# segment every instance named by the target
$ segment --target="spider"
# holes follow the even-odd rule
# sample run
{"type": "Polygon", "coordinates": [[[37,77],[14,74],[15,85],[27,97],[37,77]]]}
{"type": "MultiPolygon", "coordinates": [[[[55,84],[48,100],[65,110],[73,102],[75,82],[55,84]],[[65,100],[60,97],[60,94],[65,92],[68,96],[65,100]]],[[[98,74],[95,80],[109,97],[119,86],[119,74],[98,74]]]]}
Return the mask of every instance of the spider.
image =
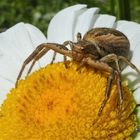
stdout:
{"type": "Polygon", "coordinates": [[[63,44],[51,43],[45,43],[38,46],[29,56],[24,62],[17,78],[16,85],[17,86],[19,80],[26,65],[32,61],[31,65],[28,71],[28,75],[30,73],[36,61],[40,59],[43,56],[50,50],[54,50],[54,54],[51,62],[52,64],[55,59],[56,53],[61,53],[64,57],[64,63],[67,69],[67,57],[73,58],[71,59],[79,63],[79,65],[77,69],[80,69],[85,64],[96,69],[109,73],[109,75],[107,79],[107,84],[105,92],[105,96],[98,113],[99,117],[100,116],[109,98],[112,83],[115,79],[117,85],[118,93],[118,106],[121,110],[121,106],[123,102],[123,97],[121,81],[121,70],[120,61],[124,62],[137,72],[140,76],[140,72],[138,68],[133,64],[129,61],[130,44],[129,41],[125,35],[121,32],[117,30],[110,28],[94,28],[90,30],[82,37],[80,33],[77,33],[77,42],[67,41],[66,40],[63,44]],[[68,44],[70,47],[70,49],[67,48],[68,44]]]}

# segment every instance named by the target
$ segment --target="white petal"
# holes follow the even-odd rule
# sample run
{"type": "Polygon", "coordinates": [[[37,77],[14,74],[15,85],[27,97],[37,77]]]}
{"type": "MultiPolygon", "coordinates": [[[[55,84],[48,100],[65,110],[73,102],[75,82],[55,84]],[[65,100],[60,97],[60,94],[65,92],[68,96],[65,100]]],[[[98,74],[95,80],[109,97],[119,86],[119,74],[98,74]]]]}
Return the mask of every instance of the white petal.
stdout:
{"type": "MultiPolygon", "coordinates": [[[[12,33],[10,37],[10,35],[11,29],[10,29],[8,30],[7,31],[0,34],[0,48],[3,52],[4,53],[6,54],[16,61],[18,62],[16,63],[20,63],[21,59],[20,55],[18,53],[16,46],[11,39],[13,35],[12,33]]],[[[15,27],[14,25],[13,28],[15,27]]]]}
{"type": "MultiPolygon", "coordinates": [[[[47,38],[45,36],[39,29],[34,26],[30,24],[25,24],[26,27],[28,31],[30,37],[33,44],[34,49],[39,45],[43,43],[46,43],[47,42],[47,38]]],[[[49,63],[50,63],[51,60],[49,60],[50,56],[52,59],[52,53],[50,52],[48,52],[47,55],[45,55],[38,61],[40,66],[42,67],[49,63]]]]}
{"type": "MultiPolygon", "coordinates": [[[[132,82],[133,86],[133,89],[137,89],[134,91],[134,97],[136,101],[136,102],[140,104],[140,77],[135,71],[135,75],[133,76],[131,76],[131,82],[133,79],[133,84],[132,82]]],[[[140,71],[140,62],[139,58],[140,54],[140,42],[138,46],[137,45],[134,51],[132,59],[132,63],[134,63],[140,71]]]]}
{"type": "Polygon", "coordinates": [[[99,8],[91,8],[89,9],[88,9],[80,15],[77,19],[76,26],[75,24],[74,36],[74,40],[77,41],[76,38],[77,40],[76,36],[79,31],[82,35],[83,36],[88,30],[92,28],[94,23],[95,23],[96,19],[96,15],[99,11],[99,8]]]}
{"type": "Polygon", "coordinates": [[[139,131],[136,135],[137,136],[133,139],[136,140],[140,140],[140,133],[139,131]]]}
{"type": "MultiPolygon", "coordinates": [[[[73,40],[74,38],[74,30],[77,20],[78,17],[85,11],[86,11],[86,5],[81,4],[77,4],[77,5],[72,6],[64,9],[57,13],[53,18],[50,23],[48,27],[48,31],[47,33],[48,39],[47,37],[48,42],[55,43],[53,42],[62,44],[64,41],[69,40],[73,40]]],[[[42,65],[44,66],[52,61],[53,52],[52,50],[48,52],[46,56],[41,59],[42,65]]],[[[63,55],[57,54],[54,62],[58,62],[63,61],[63,55]]]]}
{"type": "Polygon", "coordinates": [[[135,51],[136,45],[137,47],[139,43],[140,45],[140,31],[138,32],[137,32],[129,39],[130,43],[130,49],[134,51],[135,51]]]}
{"type": "MultiPolygon", "coordinates": [[[[33,45],[34,49],[39,45],[43,43],[46,43],[47,42],[47,38],[45,36],[39,29],[34,26],[30,24],[25,24],[25,25],[27,29],[33,45]]],[[[42,57],[39,61],[40,66],[43,67],[50,63],[52,59],[53,52],[51,49],[48,53],[47,51],[47,54],[42,57]]]]}
{"type": "Polygon", "coordinates": [[[6,97],[6,95],[9,91],[9,90],[15,86],[16,78],[18,74],[19,71],[16,70],[18,70],[17,65],[9,56],[3,53],[5,55],[0,55],[0,105],[2,102],[6,97]]]}
{"type": "MultiPolygon", "coordinates": [[[[27,57],[33,52],[34,46],[33,48],[33,43],[30,36],[29,35],[27,28],[26,28],[24,23],[19,23],[17,24],[6,31],[7,32],[1,33],[0,38],[0,42],[3,42],[1,49],[4,51],[6,52],[4,53],[9,53],[9,56],[14,57],[16,58],[17,66],[18,64],[18,69],[17,71],[19,72],[22,65],[22,64],[27,57]]],[[[38,67],[40,66],[36,64],[33,68],[33,70],[40,68],[38,67]]],[[[25,70],[26,71],[27,71],[26,67],[25,70]]]]}
{"type": "Polygon", "coordinates": [[[130,39],[138,32],[140,32],[140,25],[139,24],[135,22],[125,21],[119,21],[118,20],[116,29],[124,33],[128,38],[129,39],[130,39]]]}
{"type": "MultiPolygon", "coordinates": [[[[139,58],[140,50],[140,42],[139,38],[140,32],[140,25],[134,22],[126,21],[118,21],[117,24],[117,30],[118,30],[124,33],[128,38],[130,42],[130,48],[132,52],[132,58],[131,62],[135,65],[136,65],[139,70],[140,68],[139,58]]],[[[134,97],[137,103],[140,103],[140,95],[139,97],[140,89],[140,78],[138,74],[130,67],[128,67],[122,72],[123,78],[123,79],[127,79],[128,85],[132,90],[135,90],[133,96],[134,94],[134,97]]]]}
{"type": "Polygon", "coordinates": [[[136,108],[137,110],[136,109],[137,113],[137,118],[140,119],[140,106],[136,108]]]}
{"type": "Polygon", "coordinates": [[[25,59],[33,50],[33,45],[30,38],[26,28],[25,27],[24,23],[19,23],[9,29],[4,33],[1,35],[4,35],[4,38],[8,40],[7,41],[11,43],[11,44],[14,48],[14,50],[18,55],[20,57],[21,61],[25,60],[25,59]]]}
{"type": "Polygon", "coordinates": [[[132,54],[135,48],[138,44],[139,40],[139,37],[136,35],[140,35],[140,25],[137,23],[129,21],[125,21],[121,20],[122,21],[118,21],[116,25],[117,25],[116,29],[124,33],[128,38],[129,39],[131,48],[130,48],[132,52],[132,54]]]}
{"type": "MultiPolygon", "coordinates": [[[[140,107],[137,107],[137,111],[136,109],[137,113],[137,115],[136,113],[138,121],[140,121],[140,107]]],[[[140,140],[140,132],[138,132],[134,139],[135,140],[140,140]]]]}
{"type": "Polygon", "coordinates": [[[25,26],[29,34],[31,40],[34,48],[35,48],[39,45],[43,43],[46,43],[47,41],[47,39],[43,33],[36,27],[30,24],[25,24],[25,26]]]}
{"type": "Polygon", "coordinates": [[[21,63],[21,59],[16,50],[14,45],[12,44],[13,43],[8,40],[7,39],[5,36],[5,34],[1,33],[0,36],[0,48],[2,55],[6,54],[7,55],[10,57],[11,57],[12,60],[16,62],[18,63],[16,64],[20,64],[21,63]]]}
{"type": "Polygon", "coordinates": [[[10,90],[13,86],[14,88],[14,83],[11,82],[6,79],[0,77],[0,106],[2,104],[4,99],[5,99],[7,94],[9,92],[9,88],[10,90]],[[1,87],[1,85],[2,85],[2,86],[1,87]]]}
{"type": "MultiPolygon", "coordinates": [[[[134,93],[134,96],[138,104],[139,102],[140,104],[140,97],[139,99],[140,95],[139,97],[140,93],[139,95],[140,91],[140,77],[132,68],[128,67],[122,72],[123,75],[123,79],[127,79],[129,87],[133,90],[135,90],[134,93]],[[138,89],[136,90],[134,89],[138,89]]],[[[138,47],[137,45],[136,48],[133,54],[133,56],[131,62],[135,65],[136,65],[139,70],[140,68],[139,58],[140,52],[140,43],[138,47]]]]}
{"type": "MultiPolygon", "coordinates": [[[[137,104],[140,104],[140,86],[138,89],[137,88],[133,94],[135,100],[137,104]]],[[[140,80],[139,79],[139,81],[140,81],[140,80]]]]}
{"type": "Polygon", "coordinates": [[[74,28],[76,24],[77,17],[83,13],[86,9],[86,5],[78,4],[79,5],[75,5],[64,9],[55,15],[53,19],[51,21],[48,28],[48,40],[49,42],[62,43],[67,40],[73,40],[74,30],[74,28]]]}
{"type": "MultiPolygon", "coordinates": [[[[0,79],[7,80],[12,82],[12,84],[10,84],[10,87],[6,82],[6,81],[1,82],[0,85],[0,93],[4,94],[4,95],[9,91],[11,87],[14,87],[15,82],[21,68],[23,61],[32,53],[34,49],[34,45],[39,45],[37,44],[42,43],[43,40],[46,41],[45,38],[37,28],[28,24],[25,25],[24,23],[19,23],[7,30],[7,31],[0,34],[0,79]],[[39,39],[42,41],[37,41],[36,40],[37,39],[39,39]],[[43,39],[41,40],[41,37],[43,39]],[[35,41],[33,41],[34,39],[35,39],[35,41]],[[4,93],[5,91],[6,93],[4,93]]],[[[22,77],[23,79],[25,75],[25,72],[27,72],[28,67],[26,67],[22,77]]],[[[35,65],[34,70],[40,67],[39,66],[39,65],[35,65]]]]}
{"type": "Polygon", "coordinates": [[[112,28],[116,25],[115,24],[116,17],[109,15],[104,14],[100,14],[100,16],[99,14],[94,25],[93,24],[94,29],[96,27],[105,27],[112,28]]]}
{"type": "MultiPolygon", "coordinates": [[[[10,56],[11,56],[11,58],[15,57],[18,67],[18,73],[20,69],[23,62],[33,51],[33,43],[30,36],[29,35],[27,28],[26,28],[24,23],[19,23],[9,29],[5,32],[0,34],[0,41],[2,44],[0,45],[3,52],[4,52],[10,56]],[[20,63],[20,67],[19,65],[20,63]]],[[[35,69],[39,68],[38,64],[37,66],[36,64],[34,68],[35,69]]]]}
{"type": "MultiPolygon", "coordinates": [[[[16,61],[13,60],[12,57],[11,57],[7,55],[3,52],[1,50],[2,54],[1,56],[0,54],[0,76],[2,76],[10,80],[11,81],[15,82],[15,80],[17,76],[18,70],[17,72],[18,66],[16,62],[16,61]]],[[[1,86],[3,86],[3,83],[1,83],[1,86]]]]}

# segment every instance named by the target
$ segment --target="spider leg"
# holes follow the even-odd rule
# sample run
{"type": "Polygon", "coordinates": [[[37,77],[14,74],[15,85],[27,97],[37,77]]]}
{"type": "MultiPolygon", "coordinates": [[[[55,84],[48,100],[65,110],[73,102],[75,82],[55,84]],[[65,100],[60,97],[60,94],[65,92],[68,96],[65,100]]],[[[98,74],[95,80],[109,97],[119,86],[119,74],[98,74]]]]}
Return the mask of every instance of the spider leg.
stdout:
{"type": "MultiPolygon", "coordinates": [[[[69,45],[71,49],[72,50],[74,46],[74,43],[73,42],[68,40],[69,41],[66,41],[62,44],[65,46],[69,45]]],[[[66,68],[68,68],[69,67],[67,63],[67,58],[64,54],[64,63],[66,68]]]]}
{"type": "Polygon", "coordinates": [[[121,74],[119,73],[121,73],[119,64],[119,60],[117,56],[115,62],[117,70],[116,72],[115,70],[116,74],[117,86],[118,90],[119,100],[119,105],[118,103],[119,109],[119,118],[121,115],[122,107],[123,99],[124,99],[122,91],[122,87],[121,78],[121,74]]]}
{"type": "Polygon", "coordinates": [[[103,62],[99,60],[100,61],[96,60],[91,59],[93,58],[88,57],[86,58],[85,58],[81,61],[83,61],[90,66],[96,69],[98,69],[105,72],[111,73],[112,71],[112,67],[111,67],[106,63],[103,62]]]}
{"type": "Polygon", "coordinates": [[[109,77],[108,77],[106,89],[105,93],[105,97],[102,103],[98,113],[98,116],[100,116],[104,108],[109,97],[112,84],[114,77],[114,72],[113,68],[109,66],[109,65],[105,63],[100,61],[96,61],[92,59],[89,57],[88,58],[84,58],[81,63],[79,67],[83,66],[85,63],[94,68],[101,70],[101,71],[110,73],[109,77]]]}
{"type": "Polygon", "coordinates": [[[121,108],[122,103],[123,101],[123,97],[121,83],[120,69],[117,56],[115,54],[111,54],[107,56],[106,56],[98,61],[93,60],[90,58],[86,58],[82,61],[85,62],[92,67],[97,68],[95,69],[100,69],[102,71],[109,72],[110,74],[110,75],[107,81],[107,85],[105,94],[105,98],[102,104],[100,109],[99,110],[98,116],[99,115],[101,115],[103,109],[109,97],[110,93],[110,91],[113,79],[114,79],[114,72],[117,77],[117,83],[119,98],[119,107],[121,108]],[[114,71],[112,67],[111,67],[107,64],[105,63],[109,62],[113,62],[114,60],[116,64],[116,70],[114,71]]]}
{"type": "Polygon", "coordinates": [[[66,69],[69,68],[67,61],[67,56],[64,55],[63,59],[64,57],[64,64],[66,69]]]}
{"type": "Polygon", "coordinates": [[[36,62],[38,60],[43,56],[50,50],[46,48],[43,49],[43,50],[34,57],[30,67],[27,73],[27,77],[28,76],[36,62]]]}
{"type": "Polygon", "coordinates": [[[108,55],[102,58],[101,60],[105,62],[105,61],[108,62],[106,61],[111,62],[114,60],[116,65],[117,70],[116,73],[116,77],[118,90],[119,98],[119,117],[120,115],[120,110],[123,110],[121,108],[123,100],[123,96],[121,82],[121,77],[120,73],[122,73],[120,71],[119,60],[121,60],[125,62],[127,64],[133,69],[140,75],[140,70],[132,63],[125,57],[123,56],[118,56],[114,54],[109,54],[111,55],[108,55]]]}
{"type": "Polygon", "coordinates": [[[53,57],[50,64],[53,64],[55,60],[56,56],[56,52],[54,50],[53,55],[53,57]]]}
{"type": "MultiPolygon", "coordinates": [[[[62,44],[66,47],[67,45],[71,45],[70,46],[72,50],[72,44],[73,46],[72,42],[73,43],[72,41],[66,41],[62,44]]],[[[57,53],[54,51],[53,57],[51,63],[52,65],[54,63],[56,56],[57,53]]],[[[67,64],[66,63],[66,56],[64,56],[64,63],[66,68],[68,68],[67,64]]]]}
{"type": "Polygon", "coordinates": [[[101,62],[110,63],[110,62],[114,62],[116,59],[116,55],[114,54],[110,54],[106,55],[100,59],[101,62]]]}
{"type": "MultiPolygon", "coordinates": [[[[65,50],[67,50],[69,49],[65,46],[70,45],[71,46],[71,50],[72,48],[73,43],[72,45],[73,42],[71,41],[66,41],[63,43],[65,50]]],[[[50,64],[53,64],[55,60],[56,56],[57,53],[54,51],[52,60],[50,64]]],[[[65,59],[64,58],[64,60],[65,60],[65,59]]]]}
{"type": "Polygon", "coordinates": [[[112,71],[109,76],[107,80],[107,84],[105,93],[105,97],[102,103],[98,113],[98,116],[100,116],[109,98],[110,94],[110,92],[112,84],[114,77],[114,71],[112,68],[112,71]]]}
{"type": "Polygon", "coordinates": [[[71,49],[72,50],[74,46],[74,43],[73,42],[68,40],[69,41],[66,41],[62,44],[65,46],[69,45],[71,49]]]}
{"type": "Polygon", "coordinates": [[[124,61],[126,63],[133,69],[140,75],[140,70],[132,63],[126,58],[122,56],[118,56],[119,59],[124,61]]]}
{"type": "Polygon", "coordinates": [[[22,67],[17,78],[15,86],[17,87],[18,82],[24,70],[26,65],[31,62],[38,53],[40,53],[40,50],[41,52],[43,48],[51,49],[57,52],[66,56],[68,56],[72,58],[72,52],[67,49],[64,45],[52,43],[46,43],[39,45],[29,56],[23,63],[22,67]]]}
{"type": "Polygon", "coordinates": [[[78,66],[76,70],[78,71],[79,70],[86,64],[86,59],[84,57],[78,66]]]}
{"type": "Polygon", "coordinates": [[[23,63],[23,64],[17,78],[15,86],[17,87],[18,82],[24,70],[26,65],[30,62],[31,62],[34,57],[44,48],[42,45],[39,45],[29,56],[23,63]]]}
{"type": "Polygon", "coordinates": [[[116,68],[115,73],[117,84],[118,91],[119,101],[119,115],[120,117],[120,112],[123,101],[123,95],[122,90],[121,77],[120,73],[121,73],[120,69],[119,60],[119,56],[118,56],[114,54],[111,54],[107,55],[99,60],[107,63],[110,62],[115,62],[116,68]]]}
{"type": "Polygon", "coordinates": [[[114,54],[110,54],[100,59],[100,61],[107,62],[113,62],[111,61],[115,60],[116,57],[118,57],[118,60],[122,60],[123,61],[127,64],[133,69],[140,75],[140,70],[132,63],[125,57],[123,56],[118,56],[114,54]]]}

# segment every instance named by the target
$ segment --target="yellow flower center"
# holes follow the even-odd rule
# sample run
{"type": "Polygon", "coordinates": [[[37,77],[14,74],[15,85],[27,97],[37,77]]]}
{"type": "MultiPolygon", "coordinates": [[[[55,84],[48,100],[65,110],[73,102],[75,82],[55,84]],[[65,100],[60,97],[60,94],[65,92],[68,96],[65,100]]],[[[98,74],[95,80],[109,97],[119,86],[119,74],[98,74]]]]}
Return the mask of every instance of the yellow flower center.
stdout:
{"type": "Polygon", "coordinates": [[[79,71],[76,72],[77,64],[73,62],[70,62],[70,67],[67,69],[65,68],[64,63],[57,63],[43,68],[29,76],[25,80],[21,80],[17,88],[11,90],[6,99],[1,107],[0,116],[0,140],[93,140],[118,140],[131,139],[131,135],[133,132],[137,124],[135,114],[134,115],[135,103],[131,91],[123,84],[124,101],[122,106],[121,117],[119,117],[118,100],[118,94],[116,84],[113,84],[109,99],[106,104],[100,117],[98,115],[99,110],[104,99],[104,96],[107,83],[107,75],[100,72],[101,71],[96,71],[90,68],[84,67],[79,71]]]}

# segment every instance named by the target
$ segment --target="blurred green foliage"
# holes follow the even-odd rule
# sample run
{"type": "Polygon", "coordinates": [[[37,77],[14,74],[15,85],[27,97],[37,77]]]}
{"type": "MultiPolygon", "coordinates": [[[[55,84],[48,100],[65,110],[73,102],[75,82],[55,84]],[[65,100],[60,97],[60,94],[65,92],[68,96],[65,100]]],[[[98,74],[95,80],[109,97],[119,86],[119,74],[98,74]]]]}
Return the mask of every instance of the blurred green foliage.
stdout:
{"type": "Polygon", "coordinates": [[[98,7],[101,9],[101,13],[104,13],[114,15],[119,19],[123,19],[135,21],[139,23],[140,23],[140,0],[132,0],[134,1],[126,0],[0,0],[0,32],[1,32],[21,21],[33,24],[46,34],[48,24],[52,17],[60,10],[66,7],[79,3],[88,5],[88,7],[98,7]]]}

